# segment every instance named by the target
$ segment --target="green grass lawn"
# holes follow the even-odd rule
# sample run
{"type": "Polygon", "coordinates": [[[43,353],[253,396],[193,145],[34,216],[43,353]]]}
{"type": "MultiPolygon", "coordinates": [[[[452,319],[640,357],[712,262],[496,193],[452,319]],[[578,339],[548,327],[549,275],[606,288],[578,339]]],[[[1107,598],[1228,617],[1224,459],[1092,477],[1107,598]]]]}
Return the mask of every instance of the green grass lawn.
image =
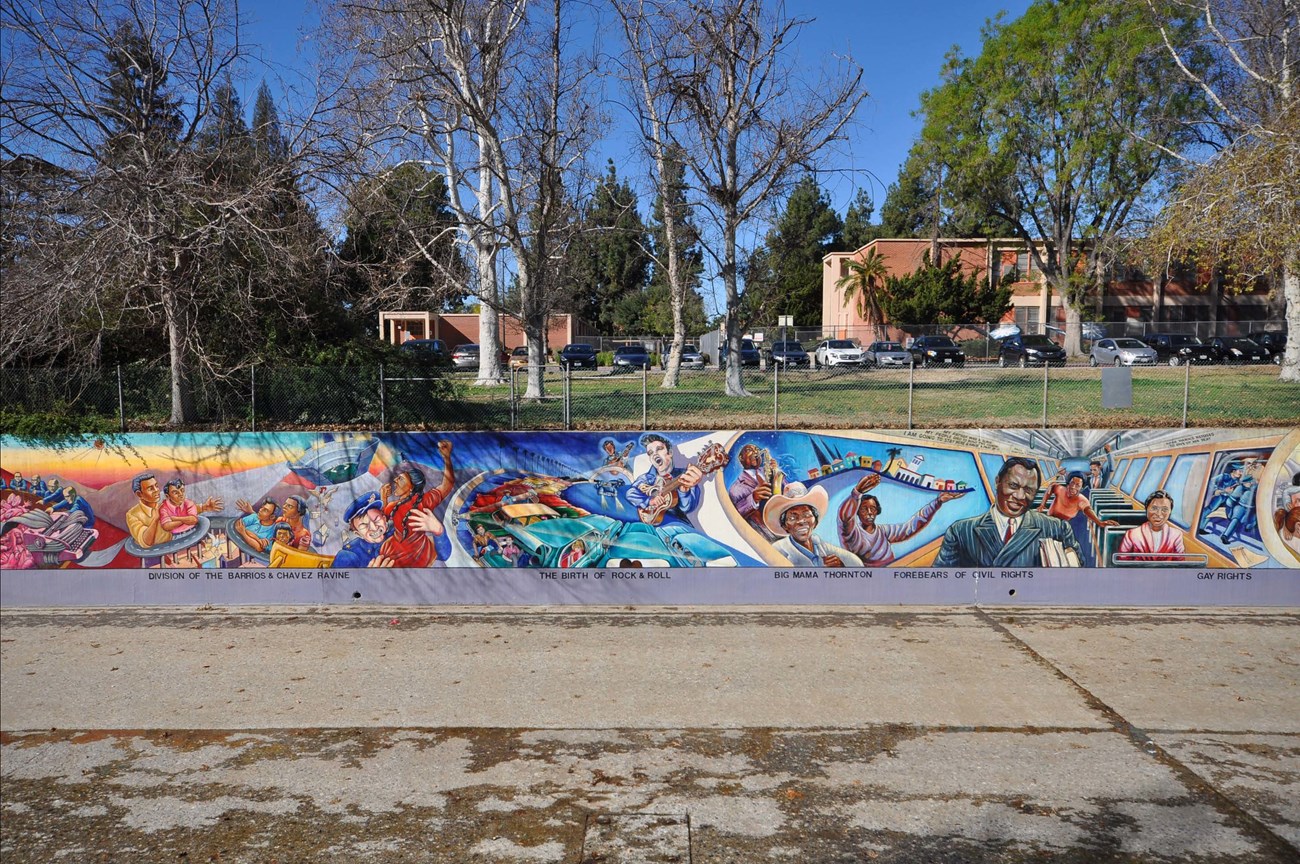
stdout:
{"type": "MultiPolygon", "coordinates": [[[[1188,380],[1185,368],[1156,367],[1132,370],[1132,409],[1101,409],[1101,370],[1086,367],[1052,368],[1047,377],[1047,425],[1058,427],[1113,428],[1169,427],[1182,425],[1184,388],[1189,391],[1188,426],[1291,426],[1300,421],[1300,387],[1278,381],[1276,367],[1193,367],[1188,380]]],[[[916,370],[911,377],[911,425],[916,428],[970,426],[1009,427],[1042,425],[1045,387],[1043,369],[972,368],[916,370]]],[[[795,371],[781,376],[777,421],[783,428],[906,427],[909,423],[909,374],[907,370],[843,372],[795,371]]],[[[771,428],[775,421],[772,377],[751,371],[744,376],[750,397],[726,397],[722,392],[722,376],[716,369],[684,373],[678,389],[661,389],[662,374],[651,374],[646,381],[645,426],[651,429],[771,428]]],[[[571,428],[642,428],[642,376],[594,374],[576,374],[571,381],[571,428]]],[[[520,400],[516,428],[563,428],[563,379],[558,373],[548,376],[545,400],[520,400]]],[[[509,389],[466,386],[461,401],[467,406],[508,401],[509,389]]]]}
{"type": "MultiPolygon", "coordinates": [[[[570,380],[570,429],[677,429],[848,428],[1035,427],[1044,424],[1044,371],[972,363],[966,369],[817,371],[797,370],[780,375],[780,393],[774,397],[772,376],[755,370],[744,374],[749,397],[726,397],[719,370],[684,371],[677,389],[662,389],[662,374],[576,373],[570,380]]],[[[547,370],[545,398],[511,400],[511,385],[475,386],[472,375],[393,374],[380,390],[377,369],[288,368],[264,371],[257,379],[256,429],[566,429],[563,376],[554,365],[547,370]]],[[[1046,426],[1066,428],[1171,428],[1183,424],[1184,387],[1188,394],[1188,426],[1300,426],[1300,386],[1279,381],[1277,366],[1142,368],[1132,370],[1132,408],[1120,410],[1101,409],[1101,370],[1080,366],[1048,370],[1046,426]]],[[[116,381],[98,381],[71,387],[60,377],[32,373],[6,376],[0,431],[18,432],[26,415],[55,409],[89,429],[118,428],[116,381]]],[[[202,418],[193,429],[251,429],[250,388],[235,381],[229,390],[206,395],[202,418]]],[[[133,381],[123,396],[128,428],[139,431],[166,428],[167,392],[161,381],[149,387],[133,381]]],[[[526,379],[519,374],[514,387],[522,395],[526,379]]],[[[51,425],[39,416],[36,425],[51,425]]]]}

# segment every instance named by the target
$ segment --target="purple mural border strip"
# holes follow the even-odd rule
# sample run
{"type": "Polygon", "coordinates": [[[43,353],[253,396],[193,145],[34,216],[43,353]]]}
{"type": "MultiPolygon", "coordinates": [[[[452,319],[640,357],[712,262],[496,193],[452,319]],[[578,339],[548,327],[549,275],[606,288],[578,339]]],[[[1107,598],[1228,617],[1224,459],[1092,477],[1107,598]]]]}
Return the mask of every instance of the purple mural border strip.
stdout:
{"type": "Polygon", "coordinates": [[[1152,570],[1138,574],[1100,569],[1033,568],[977,577],[966,571],[933,568],[859,571],[853,575],[792,578],[779,568],[679,569],[645,577],[630,571],[618,578],[609,571],[573,576],[571,571],[501,569],[490,573],[472,567],[431,570],[377,570],[309,571],[242,570],[237,577],[197,570],[180,578],[160,578],[146,570],[108,570],[86,580],[87,571],[63,570],[38,574],[28,571],[0,573],[0,605],[6,608],[46,606],[267,605],[551,605],[900,605],[1300,606],[1300,582],[1295,571],[1276,569],[1245,571],[1152,570]]]}

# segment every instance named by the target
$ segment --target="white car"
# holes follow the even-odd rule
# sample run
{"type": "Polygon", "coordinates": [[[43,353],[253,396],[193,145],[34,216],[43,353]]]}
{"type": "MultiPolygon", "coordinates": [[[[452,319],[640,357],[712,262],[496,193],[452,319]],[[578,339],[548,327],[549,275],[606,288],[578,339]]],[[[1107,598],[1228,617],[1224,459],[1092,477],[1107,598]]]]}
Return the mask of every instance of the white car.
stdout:
{"type": "Polygon", "coordinates": [[[822,341],[815,350],[815,358],[818,366],[826,367],[847,366],[862,366],[865,361],[863,350],[853,341],[844,339],[831,339],[822,341]]]}
{"type": "Polygon", "coordinates": [[[878,341],[870,344],[865,353],[865,362],[869,365],[882,368],[887,367],[905,368],[911,365],[912,359],[911,353],[904,349],[900,343],[895,341],[878,341]]]}
{"type": "Polygon", "coordinates": [[[1159,359],[1156,351],[1139,340],[1131,338],[1105,338],[1095,342],[1089,355],[1089,365],[1095,367],[1101,365],[1129,366],[1138,365],[1155,365],[1159,359]]]}

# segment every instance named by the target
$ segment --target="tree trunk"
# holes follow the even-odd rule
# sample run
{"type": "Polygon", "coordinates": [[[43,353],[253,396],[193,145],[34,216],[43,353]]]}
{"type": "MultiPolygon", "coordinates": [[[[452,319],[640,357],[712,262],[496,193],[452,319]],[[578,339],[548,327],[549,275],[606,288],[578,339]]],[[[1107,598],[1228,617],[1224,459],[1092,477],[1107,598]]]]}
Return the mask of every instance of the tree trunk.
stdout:
{"type": "Polygon", "coordinates": [[[738,220],[733,206],[726,209],[723,243],[725,258],[722,270],[726,300],[725,333],[728,361],[725,373],[725,393],[730,396],[752,396],[745,388],[742,380],[741,333],[739,314],[740,309],[736,249],[738,220]]]}
{"type": "Polygon", "coordinates": [[[1162,267],[1160,274],[1153,287],[1155,294],[1153,301],[1153,322],[1157,324],[1164,324],[1164,309],[1165,297],[1169,276],[1169,267],[1162,267]]]}
{"type": "Polygon", "coordinates": [[[1282,279],[1287,330],[1287,339],[1279,379],[1300,384],[1300,265],[1300,255],[1283,267],[1282,279]]]}
{"type": "Polygon", "coordinates": [[[1210,286],[1210,298],[1209,317],[1210,331],[1205,338],[1211,339],[1218,335],[1218,323],[1220,302],[1223,289],[1223,276],[1217,264],[1213,271],[1210,286]]]}
{"type": "MultiPolygon", "coordinates": [[[[496,296],[481,298],[479,320],[479,334],[480,354],[478,378],[475,383],[480,386],[498,385],[504,382],[500,366],[499,314],[494,304],[498,302],[496,296]]],[[[480,259],[480,272],[483,267],[484,259],[480,259]]],[[[489,268],[493,266],[489,258],[486,263],[489,268]]],[[[495,284],[490,288],[495,294],[495,284]]]]}
{"type": "Polygon", "coordinates": [[[546,312],[531,311],[523,322],[529,355],[529,365],[527,371],[527,385],[524,397],[530,399],[541,399],[545,393],[544,372],[544,342],[547,320],[546,312]]]}
{"type": "MultiPolygon", "coordinates": [[[[667,356],[661,358],[665,373],[661,387],[665,389],[672,389],[678,386],[682,348],[684,344],[684,301],[678,292],[670,286],[670,294],[673,317],[673,335],[671,339],[667,356]]],[[[673,278],[670,274],[670,285],[673,278]]]]}
{"type": "MultiPolygon", "coordinates": [[[[500,363],[499,307],[500,299],[495,265],[497,245],[484,226],[473,226],[474,245],[480,297],[479,341],[480,356],[477,386],[496,385],[505,382],[500,363]]],[[[492,212],[492,174],[488,167],[487,144],[479,137],[479,186],[477,192],[477,211],[481,218],[486,220],[492,212]]]]}
{"type": "Polygon", "coordinates": [[[192,392],[189,380],[184,348],[184,338],[181,329],[177,300],[172,291],[164,286],[162,295],[165,323],[169,344],[170,391],[171,411],[169,421],[173,426],[192,422],[195,418],[192,392]]]}
{"type": "Polygon", "coordinates": [[[664,178],[668,178],[668,167],[661,148],[656,160],[661,180],[661,191],[667,271],[673,322],[673,334],[668,356],[663,358],[664,376],[661,386],[665,389],[677,388],[679,380],[681,355],[685,332],[684,312],[685,300],[685,287],[681,282],[680,258],[676,243],[676,219],[670,185],[664,178]]]}

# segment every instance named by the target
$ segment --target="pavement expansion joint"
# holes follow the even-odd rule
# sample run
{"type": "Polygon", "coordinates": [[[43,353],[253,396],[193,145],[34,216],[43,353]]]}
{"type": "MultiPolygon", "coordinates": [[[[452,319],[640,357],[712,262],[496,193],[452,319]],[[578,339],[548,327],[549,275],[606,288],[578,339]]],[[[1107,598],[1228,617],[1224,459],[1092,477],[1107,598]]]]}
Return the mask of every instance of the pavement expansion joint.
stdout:
{"type": "Polygon", "coordinates": [[[11,864],[61,861],[208,864],[834,864],[1295,864],[1300,858],[1300,693],[1300,615],[1216,610],[905,609],[532,610],[386,608],[340,612],[308,609],[82,610],[74,614],[0,613],[0,862],[11,864]]]}
{"type": "MultiPolygon", "coordinates": [[[[1070,675],[1013,633],[986,609],[977,608],[976,612],[984,621],[1030,657],[1076,690],[1089,706],[1106,717],[1116,731],[1128,737],[1138,748],[1174,772],[1187,787],[1211,795],[1217,808],[1243,829],[1254,835],[1260,842],[1281,856],[1300,856],[1300,848],[1290,843],[1266,824],[1241,807],[1224,791],[1157,744],[1151,736],[1157,733],[1139,728],[1070,675]]],[[[1286,615],[1290,622],[1294,624],[1294,615],[1286,615]]]]}

